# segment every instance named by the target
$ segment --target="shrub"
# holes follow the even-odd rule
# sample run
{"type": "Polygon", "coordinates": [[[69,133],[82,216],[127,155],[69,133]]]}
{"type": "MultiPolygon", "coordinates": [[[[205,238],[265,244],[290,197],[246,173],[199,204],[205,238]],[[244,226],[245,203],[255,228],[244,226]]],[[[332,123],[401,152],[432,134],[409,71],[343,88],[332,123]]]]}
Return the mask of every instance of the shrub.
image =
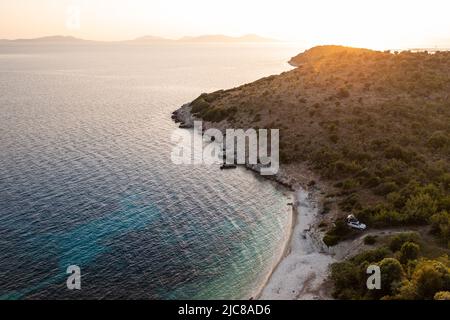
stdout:
{"type": "Polygon", "coordinates": [[[346,212],[350,212],[354,209],[361,209],[361,205],[359,201],[359,196],[356,194],[352,194],[339,203],[339,207],[344,211],[346,212]]]}
{"type": "Polygon", "coordinates": [[[253,122],[260,122],[261,120],[261,114],[256,114],[253,120],[253,122]]]}
{"type": "Polygon", "coordinates": [[[191,103],[192,109],[192,113],[195,114],[205,112],[209,107],[209,103],[206,101],[205,100],[203,95],[199,97],[191,103]]]}
{"type": "Polygon", "coordinates": [[[437,293],[436,293],[434,297],[434,300],[450,300],[450,292],[448,291],[442,291],[437,293]]]}
{"type": "Polygon", "coordinates": [[[436,131],[438,132],[434,132],[428,141],[428,145],[431,147],[435,149],[439,149],[444,147],[449,143],[449,139],[448,137],[445,133],[441,131],[436,131]]]}
{"type": "Polygon", "coordinates": [[[373,219],[374,224],[379,227],[382,227],[389,226],[389,227],[401,225],[403,224],[405,220],[405,216],[399,213],[398,211],[394,210],[390,210],[383,208],[378,211],[375,215],[373,219]]]}
{"type": "Polygon", "coordinates": [[[432,229],[432,233],[433,233],[439,236],[442,241],[450,248],[450,215],[447,211],[443,211],[432,216],[430,220],[431,222],[432,229]]]}
{"type": "Polygon", "coordinates": [[[356,188],[360,186],[359,182],[353,179],[346,179],[342,184],[342,189],[347,190],[351,190],[356,188]]]}
{"type": "Polygon", "coordinates": [[[366,186],[370,188],[374,188],[378,186],[381,182],[381,178],[377,176],[373,176],[369,178],[368,178],[365,184],[366,186]]]}
{"type": "Polygon", "coordinates": [[[339,154],[336,152],[326,147],[325,147],[314,153],[312,157],[312,161],[318,169],[319,168],[327,168],[331,163],[335,161],[339,158],[339,154]]]}
{"type": "Polygon", "coordinates": [[[222,90],[220,90],[209,94],[203,95],[205,101],[209,103],[211,103],[220,98],[220,96],[225,92],[222,90]]]}
{"type": "Polygon", "coordinates": [[[338,299],[356,299],[359,294],[355,289],[361,286],[361,280],[359,276],[360,274],[358,267],[353,264],[349,262],[344,262],[340,263],[336,263],[331,266],[331,278],[334,284],[334,289],[333,296],[338,299]]]}
{"type": "Polygon", "coordinates": [[[343,160],[339,160],[334,163],[334,174],[339,175],[344,175],[355,174],[362,170],[362,167],[355,162],[356,161],[351,161],[351,162],[343,160]]]}
{"type": "Polygon", "coordinates": [[[337,244],[341,241],[345,239],[351,234],[351,230],[348,227],[343,219],[338,219],[335,223],[333,227],[330,231],[328,231],[323,240],[325,244],[329,247],[335,246],[337,244]]]}
{"type": "Polygon", "coordinates": [[[226,112],[224,110],[218,109],[212,108],[214,109],[210,109],[201,115],[204,120],[212,122],[219,122],[225,119],[227,116],[226,112]]]}
{"type": "Polygon", "coordinates": [[[399,261],[393,258],[386,258],[380,262],[381,275],[381,279],[382,287],[381,292],[386,295],[390,295],[394,293],[398,287],[399,288],[404,277],[404,272],[402,266],[399,261]]]}
{"type": "Polygon", "coordinates": [[[340,237],[334,235],[326,234],[323,239],[324,244],[328,247],[332,247],[336,245],[340,242],[340,237]]]}
{"type": "Polygon", "coordinates": [[[369,235],[364,238],[364,244],[367,245],[372,245],[376,244],[378,236],[377,238],[377,236],[373,236],[369,235]]]}
{"type": "Polygon", "coordinates": [[[417,266],[414,272],[412,279],[415,284],[417,288],[417,293],[420,299],[433,299],[436,293],[449,290],[450,286],[450,276],[449,269],[443,264],[441,262],[429,260],[424,260],[417,266]]]}
{"type": "Polygon", "coordinates": [[[335,144],[339,142],[339,136],[337,134],[333,134],[331,135],[330,136],[330,141],[335,144]]]}
{"type": "Polygon", "coordinates": [[[378,186],[374,191],[375,194],[385,196],[390,193],[397,191],[398,191],[399,187],[398,186],[395,182],[385,182],[378,186]]]}
{"type": "Polygon", "coordinates": [[[338,90],[337,97],[340,98],[346,98],[350,97],[350,95],[349,91],[345,88],[341,88],[338,90]]]}
{"type": "Polygon", "coordinates": [[[427,223],[431,217],[436,213],[438,209],[436,201],[428,194],[423,194],[423,193],[411,197],[406,203],[404,210],[405,214],[408,216],[408,220],[413,223],[427,223]]]}
{"type": "Polygon", "coordinates": [[[450,173],[444,173],[440,178],[440,180],[444,188],[448,190],[450,189],[450,173]]]}
{"type": "Polygon", "coordinates": [[[393,237],[390,241],[389,247],[391,251],[396,252],[400,250],[405,243],[410,242],[418,244],[420,240],[419,234],[412,232],[409,233],[402,233],[397,235],[393,237]]]}
{"type": "Polygon", "coordinates": [[[406,280],[404,281],[403,281],[401,286],[398,290],[397,289],[398,293],[394,298],[398,300],[407,300],[409,301],[417,299],[417,295],[416,291],[417,289],[415,285],[412,281],[406,280]]]}
{"type": "Polygon", "coordinates": [[[401,248],[400,253],[400,261],[405,265],[408,261],[415,260],[419,257],[420,249],[420,247],[416,244],[412,242],[405,242],[401,248]]]}
{"type": "Polygon", "coordinates": [[[407,163],[411,161],[411,154],[408,153],[405,149],[398,145],[394,145],[387,147],[385,150],[385,157],[388,159],[397,159],[407,163]]]}
{"type": "Polygon", "coordinates": [[[365,262],[372,263],[376,263],[388,257],[390,253],[387,247],[382,247],[375,249],[366,251],[350,259],[355,264],[359,265],[365,262]]]}

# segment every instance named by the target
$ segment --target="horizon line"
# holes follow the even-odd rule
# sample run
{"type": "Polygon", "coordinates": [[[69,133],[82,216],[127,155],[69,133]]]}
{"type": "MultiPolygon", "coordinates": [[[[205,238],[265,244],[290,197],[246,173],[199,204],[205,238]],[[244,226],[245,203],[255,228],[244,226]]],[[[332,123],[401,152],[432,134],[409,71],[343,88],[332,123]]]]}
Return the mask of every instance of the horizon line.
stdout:
{"type": "Polygon", "coordinates": [[[122,42],[144,40],[149,39],[147,40],[162,41],[174,41],[193,40],[205,38],[210,37],[222,37],[231,40],[240,40],[247,37],[252,37],[259,38],[259,40],[254,42],[302,42],[300,41],[293,41],[277,39],[263,36],[256,34],[250,33],[237,36],[233,36],[225,34],[202,34],[193,36],[187,35],[175,38],[171,38],[149,34],[144,35],[134,38],[119,40],[97,40],[79,37],[73,35],[63,34],[57,34],[45,35],[33,37],[5,38],[1,38],[0,41],[21,41],[42,40],[56,38],[86,41],[93,42],[122,42]]]}

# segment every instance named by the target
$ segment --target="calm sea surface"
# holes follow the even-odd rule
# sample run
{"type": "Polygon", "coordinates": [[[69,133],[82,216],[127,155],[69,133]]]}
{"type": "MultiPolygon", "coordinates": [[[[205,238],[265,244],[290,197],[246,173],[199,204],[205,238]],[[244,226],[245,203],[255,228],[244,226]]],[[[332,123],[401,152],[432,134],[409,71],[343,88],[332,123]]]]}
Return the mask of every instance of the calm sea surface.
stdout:
{"type": "Polygon", "coordinates": [[[196,45],[136,46],[114,45],[50,45],[0,44],[0,299],[83,298],[108,299],[203,299],[250,298],[269,274],[283,247],[290,218],[287,206],[289,193],[241,168],[234,171],[220,171],[217,166],[176,166],[169,160],[173,145],[170,138],[177,126],[170,120],[171,112],[202,93],[235,86],[290,69],[286,61],[301,50],[285,45],[196,45]],[[82,290],[73,292],[66,289],[66,268],[71,265],[80,265],[82,273],[82,290]]]}

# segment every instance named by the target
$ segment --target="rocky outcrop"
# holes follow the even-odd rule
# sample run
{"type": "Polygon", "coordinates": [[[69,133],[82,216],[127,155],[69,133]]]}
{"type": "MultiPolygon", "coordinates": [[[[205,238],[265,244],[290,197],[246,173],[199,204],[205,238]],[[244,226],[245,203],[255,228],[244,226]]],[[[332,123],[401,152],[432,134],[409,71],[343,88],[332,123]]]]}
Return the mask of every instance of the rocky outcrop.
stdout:
{"type": "Polygon", "coordinates": [[[184,105],[179,109],[172,113],[172,118],[176,123],[180,123],[180,128],[188,129],[189,128],[193,128],[195,119],[191,112],[192,111],[192,107],[190,103],[184,105]]]}

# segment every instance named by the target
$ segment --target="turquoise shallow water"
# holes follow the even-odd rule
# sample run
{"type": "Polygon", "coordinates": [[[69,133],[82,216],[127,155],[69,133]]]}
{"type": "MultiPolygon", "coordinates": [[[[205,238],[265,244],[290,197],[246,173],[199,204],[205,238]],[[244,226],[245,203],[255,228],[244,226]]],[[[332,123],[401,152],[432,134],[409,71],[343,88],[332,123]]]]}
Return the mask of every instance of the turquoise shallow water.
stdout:
{"type": "Polygon", "coordinates": [[[189,47],[167,46],[160,47],[103,45],[66,47],[46,46],[6,45],[0,47],[0,263],[0,299],[85,298],[106,299],[204,299],[249,298],[267,277],[281,250],[290,216],[286,206],[289,193],[243,169],[223,172],[216,166],[175,166],[170,162],[171,135],[176,128],[170,118],[171,112],[203,92],[234,86],[289,69],[285,61],[299,50],[286,46],[246,46],[194,45],[189,47]],[[65,288],[65,269],[74,263],[82,269],[82,291],[72,292],[65,288]]]}

